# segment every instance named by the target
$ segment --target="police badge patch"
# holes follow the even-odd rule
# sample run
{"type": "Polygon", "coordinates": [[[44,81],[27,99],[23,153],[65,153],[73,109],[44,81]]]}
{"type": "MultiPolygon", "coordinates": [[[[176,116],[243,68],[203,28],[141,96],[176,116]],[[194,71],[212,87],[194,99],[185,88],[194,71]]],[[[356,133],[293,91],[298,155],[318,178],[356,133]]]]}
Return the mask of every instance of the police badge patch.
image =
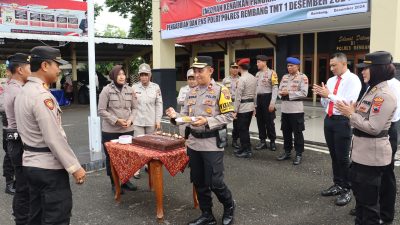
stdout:
{"type": "Polygon", "coordinates": [[[50,97],[49,99],[45,99],[44,102],[44,103],[46,106],[47,107],[51,110],[55,109],[54,108],[54,103],[52,99],[50,97]]]}

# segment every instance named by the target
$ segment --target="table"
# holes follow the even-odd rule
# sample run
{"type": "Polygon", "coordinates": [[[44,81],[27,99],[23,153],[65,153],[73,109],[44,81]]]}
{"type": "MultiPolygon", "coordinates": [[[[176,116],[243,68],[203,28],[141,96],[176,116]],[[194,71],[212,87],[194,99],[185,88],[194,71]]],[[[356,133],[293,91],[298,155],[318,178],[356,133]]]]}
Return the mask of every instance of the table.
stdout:
{"type": "Polygon", "coordinates": [[[69,105],[70,103],[70,101],[66,99],[64,94],[64,90],[56,89],[50,89],[50,91],[52,94],[56,99],[59,105],[60,106],[69,105]]]}
{"type": "MultiPolygon", "coordinates": [[[[120,183],[126,183],[134,174],[138,170],[148,163],[149,181],[149,186],[150,190],[155,192],[156,202],[156,212],[158,221],[162,221],[164,217],[163,200],[163,177],[162,166],[164,165],[171,176],[175,176],[179,171],[183,172],[189,161],[185,147],[169,151],[158,151],[130,144],[126,145],[110,142],[105,143],[110,158],[112,175],[115,186],[115,199],[119,204],[121,191],[120,183]]],[[[198,208],[198,201],[195,188],[193,187],[194,208],[198,208]]]]}

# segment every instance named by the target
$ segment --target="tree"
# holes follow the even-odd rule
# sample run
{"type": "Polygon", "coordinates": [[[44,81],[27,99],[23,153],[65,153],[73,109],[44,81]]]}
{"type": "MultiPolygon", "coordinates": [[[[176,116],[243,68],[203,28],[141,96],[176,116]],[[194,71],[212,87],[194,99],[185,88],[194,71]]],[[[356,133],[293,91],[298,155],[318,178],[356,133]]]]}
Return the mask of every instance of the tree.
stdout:
{"type": "Polygon", "coordinates": [[[96,20],[96,17],[100,15],[101,11],[103,10],[102,6],[96,3],[94,5],[94,17],[96,20]]]}
{"type": "Polygon", "coordinates": [[[128,36],[131,38],[152,39],[152,23],[151,19],[152,5],[152,0],[106,0],[106,4],[110,9],[111,12],[119,12],[122,17],[126,18],[131,15],[131,26],[130,31],[128,36]]]}
{"type": "Polygon", "coordinates": [[[126,32],[122,29],[114,25],[108,24],[106,27],[106,28],[102,34],[99,36],[106,37],[122,38],[126,38],[127,36],[126,32]]]}

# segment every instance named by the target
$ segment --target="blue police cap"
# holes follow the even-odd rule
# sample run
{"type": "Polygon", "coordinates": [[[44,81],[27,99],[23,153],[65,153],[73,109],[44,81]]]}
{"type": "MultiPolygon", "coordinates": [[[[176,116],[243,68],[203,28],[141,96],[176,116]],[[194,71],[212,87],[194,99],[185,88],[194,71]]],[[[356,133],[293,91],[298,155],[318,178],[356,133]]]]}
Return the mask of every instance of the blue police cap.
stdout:
{"type": "Polygon", "coordinates": [[[288,64],[300,65],[300,60],[298,58],[292,57],[288,57],[286,61],[287,61],[288,64]]]}

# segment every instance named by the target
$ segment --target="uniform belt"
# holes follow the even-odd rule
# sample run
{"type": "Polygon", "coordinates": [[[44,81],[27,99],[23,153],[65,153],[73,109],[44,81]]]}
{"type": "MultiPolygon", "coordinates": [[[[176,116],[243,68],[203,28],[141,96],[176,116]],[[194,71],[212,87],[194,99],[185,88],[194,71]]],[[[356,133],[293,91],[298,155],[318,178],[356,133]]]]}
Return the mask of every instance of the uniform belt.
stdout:
{"type": "Polygon", "coordinates": [[[287,96],[282,96],[281,100],[284,101],[302,101],[302,99],[291,99],[293,100],[289,99],[289,96],[285,95],[287,96]]]}
{"type": "Polygon", "coordinates": [[[25,151],[38,152],[51,152],[51,150],[47,147],[32,147],[24,144],[24,149],[25,151]]]}
{"type": "Polygon", "coordinates": [[[217,131],[213,130],[215,131],[200,132],[196,132],[192,129],[190,129],[190,135],[191,133],[193,137],[201,139],[209,138],[213,137],[217,137],[217,131]]]}
{"type": "Polygon", "coordinates": [[[258,93],[257,96],[265,96],[272,95],[272,91],[271,93],[258,93]]]}
{"type": "Polygon", "coordinates": [[[254,99],[243,99],[242,98],[241,103],[249,103],[254,102],[254,99]]]}
{"type": "Polygon", "coordinates": [[[378,138],[387,137],[388,135],[388,130],[383,130],[377,135],[372,135],[355,128],[354,127],[353,132],[354,136],[360,137],[373,138],[378,138]]]}
{"type": "Polygon", "coordinates": [[[330,118],[327,114],[327,117],[333,120],[349,120],[349,118],[345,116],[341,115],[332,115],[330,118]]]}

